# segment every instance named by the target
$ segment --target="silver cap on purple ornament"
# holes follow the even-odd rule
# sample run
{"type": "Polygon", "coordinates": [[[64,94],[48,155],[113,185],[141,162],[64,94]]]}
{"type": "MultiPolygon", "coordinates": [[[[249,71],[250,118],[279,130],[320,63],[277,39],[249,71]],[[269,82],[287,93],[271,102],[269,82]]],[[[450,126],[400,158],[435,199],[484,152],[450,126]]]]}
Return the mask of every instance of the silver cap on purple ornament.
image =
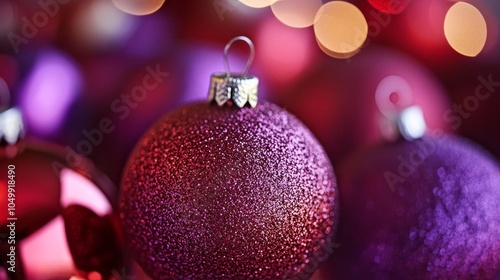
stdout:
{"type": "Polygon", "coordinates": [[[232,106],[234,105],[241,108],[247,105],[253,108],[257,105],[258,99],[258,90],[259,78],[252,76],[247,76],[247,73],[253,61],[255,54],[255,49],[252,41],[247,37],[241,35],[230,40],[225,47],[223,56],[225,69],[226,73],[215,73],[211,75],[209,93],[209,101],[214,102],[219,106],[232,106]],[[228,53],[231,46],[235,41],[243,41],[247,43],[250,49],[250,53],[246,64],[243,70],[240,74],[234,74],[230,71],[228,59],[228,53]]]}

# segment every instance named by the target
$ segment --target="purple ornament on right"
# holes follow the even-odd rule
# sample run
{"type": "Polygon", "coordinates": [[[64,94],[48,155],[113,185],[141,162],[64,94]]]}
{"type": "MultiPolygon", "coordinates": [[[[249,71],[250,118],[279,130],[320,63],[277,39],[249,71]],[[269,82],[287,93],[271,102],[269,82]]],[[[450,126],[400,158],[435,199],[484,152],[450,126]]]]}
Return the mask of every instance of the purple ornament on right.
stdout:
{"type": "Polygon", "coordinates": [[[453,136],[447,136],[441,131],[427,132],[421,110],[414,105],[396,112],[389,112],[380,106],[380,94],[377,102],[387,122],[385,126],[389,135],[399,135],[392,143],[384,143],[354,155],[339,169],[340,203],[341,215],[337,243],[342,244],[333,255],[334,269],[337,279],[500,279],[500,169],[498,163],[481,148],[467,140],[453,136]]]}

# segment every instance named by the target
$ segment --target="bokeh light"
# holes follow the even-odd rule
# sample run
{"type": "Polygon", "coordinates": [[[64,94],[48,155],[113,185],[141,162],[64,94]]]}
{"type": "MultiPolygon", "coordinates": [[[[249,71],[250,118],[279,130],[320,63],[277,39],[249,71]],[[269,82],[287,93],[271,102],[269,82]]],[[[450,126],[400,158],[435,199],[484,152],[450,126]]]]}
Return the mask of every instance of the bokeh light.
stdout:
{"type": "Polygon", "coordinates": [[[31,131],[36,134],[47,136],[55,133],[65,120],[65,116],[70,107],[78,95],[82,85],[82,79],[80,71],[73,61],[61,53],[54,51],[47,51],[41,53],[26,81],[20,93],[21,97],[20,103],[23,111],[25,119],[31,131]]]}
{"type": "Polygon", "coordinates": [[[464,56],[474,57],[478,55],[482,50],[484,48],[487,36],[487,28],[485,19],[479,10],[472,5],[464,2],[456,2],[448,11],[445,17],[444,28],[445,35],[448,42],[453,49],[464,56]]]}
{"type": "MultiPolygon", "coordinates": [[[[378,38],[385,37],[390,44],[397,49],[401,49],[415,57],[431,67],[438,69],[445,67],[457,57],[453,50],[451,51],[444,35],[443,28],[444,19],[447,11],[452,4],[448,1],[422,0],[417,1],[412,1],[411,5],[402,13],[396,16],[389,16],[392,17],[383,23],[389,23],[378,38]],[[401,38],[402,34],[404,34],[404,39],[401,38]]],[[[369,22],[377,18],[375,17],[368,17],[369,22]]]]}
{"type": "Polygon", "coordinates": [[[273,87],[281,87],[286,86],[295,80],[299,78],[314,61],[314,52],[315,48],[313,39],[309,30],[305,29],[293,29],[283,24],[271,16],[264,20],[257,30],[256,43],[256,52],[255,65],[261,66],[262,73],[273,87]]]}
{"type": "Polygon", "coordinates": [[[334,58],[341,59],[347,59],[352,57],[358,53],[360,49],[359,48],[353,51],[349,52],[336,52],[329,49],[325,46],[317,39],[316,40],[318,45],[321,50],[326,54],[334,58]]]}
{"type": "Polygon", "coordinates": [[[124,12],[134,15],[145,15],[153,13],[162,7],[165,1],[166,0],[112,0],[112,1],[116,7],[124,12]]]}
{"type": "Polygon", "coordinates": [[[327,54],[340,59],[342,55],[351,55],[361,48],[367,38],[368,32],[368,25],[364,16],[357,7],[350,3],[342,1],[333,1],[325,4],[320,8],[315,18],[314,29],[316,37],[320,46],[327,54]]]}
{"type": "Polygon", "coordinates": [[[269,6],[273,4],[279,0],[240,0],[238,1],[250,7],[255,8],[261,8],[269,6]]]}
{"type": "Polygon", "coordinates": [[[274,3],[271,7],[272,11],[277,18],[282,22],[287,25],[292,27],[301,28],[311,26],[314,22],[315,15],[322,5],[322,0],[281,0],[274,3]]]}
{"type": "Polygon", "coordinates": [[[137,24],[134,17],[123,13],[116,9],[114,5],[109,1],[94,0],[88,1],[86,5],[79,9],[74,19],[72,27],[74,31],[71,35],[78,46],[98,48],[113,45],[122,44],[134,31],[137,24]]]}

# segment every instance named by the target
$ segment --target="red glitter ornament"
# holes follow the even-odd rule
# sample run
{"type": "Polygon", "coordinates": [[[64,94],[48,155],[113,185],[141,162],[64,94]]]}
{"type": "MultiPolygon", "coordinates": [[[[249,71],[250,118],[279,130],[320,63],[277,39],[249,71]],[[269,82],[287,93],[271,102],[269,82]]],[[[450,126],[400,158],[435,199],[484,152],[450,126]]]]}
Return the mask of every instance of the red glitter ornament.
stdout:
{"type": "MultiPolygon", "coordinates": [[[[337,218],[336,182],[332,167],[324,151],[312,134],[299,120],[284,110],[270,103],[257,104],[257,78],[222,74],[212,76],[211,97],[215,104],[200,103],[186,106],[168,115],[154,126],[142,139],[133,152],[125,169],[122,183],[121,206],[123,223],[137,262],[153,279],[287,279],[311,276],[319,262],[325,259],[331,251],[337,218]]],[[[225,54],[232,43],[240,38],[253,46],[248,38],[236,37],[226,47],[225,54]]]]}

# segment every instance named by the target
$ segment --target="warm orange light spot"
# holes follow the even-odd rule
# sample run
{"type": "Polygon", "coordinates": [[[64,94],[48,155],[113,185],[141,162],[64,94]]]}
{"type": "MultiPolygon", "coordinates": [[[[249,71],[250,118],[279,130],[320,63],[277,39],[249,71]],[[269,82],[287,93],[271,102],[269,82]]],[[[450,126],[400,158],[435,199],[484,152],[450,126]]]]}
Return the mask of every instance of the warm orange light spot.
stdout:
{"type": "Polygon", "coordinates": [[[462,2],[456,2],[448,11],[445,18],[444,26],[444,30],[447,41],[453,49],[464,56],[475,57],[481,52],[485,45],[487,36],[487,27],[485,19],[479,10],[470,4],[462,2]]]}
{"type": "Polygon", "coordinates": [[[368,25],[365,18],[361,12],[357,7],[350,3],[342,1],[333,1],[325,4],[320,8],[315,18],[314,29],[317,40],[320,47],[327,54],[337,58],[345,58],[354,55],[362,46],[367,38],[368,30],[368,25]]]}

